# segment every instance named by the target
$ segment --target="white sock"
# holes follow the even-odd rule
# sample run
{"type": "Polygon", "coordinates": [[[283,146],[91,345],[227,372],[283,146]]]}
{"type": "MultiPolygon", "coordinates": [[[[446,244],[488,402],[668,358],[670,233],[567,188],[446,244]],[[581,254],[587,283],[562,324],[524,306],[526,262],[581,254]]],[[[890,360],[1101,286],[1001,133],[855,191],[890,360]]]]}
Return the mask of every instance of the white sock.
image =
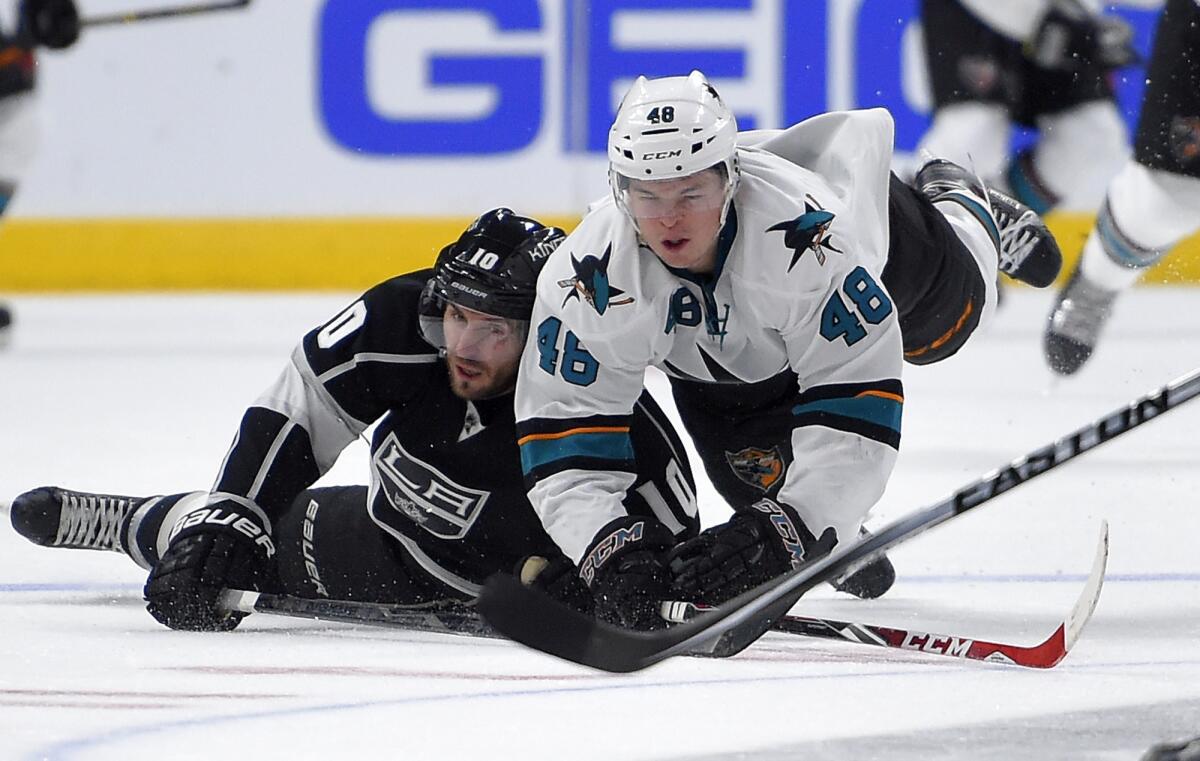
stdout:
{"type": "Polygon", "coordinates": [[[1110,185],[1107,201],[1085,246],[1080,267],[1084,275],[1094,283],[1111,290],[1123,290],[1133,285],[1149,267],[1161,260],[1175,244],[1200,228],[1200,179],[1150,169],[1130,160],[1110,185]]]}
{"type": "Polygon", "coordinates": [[[952,201],[941,201],[934,204],[935,208],[943,214],[956,234],[971,254],[978,267],[985,286],[985,304],[979,320],[979,327],[983,326],[995,311],[997,297],[998,255],[993,240],[978,218],[959,203],[952,201]]]}

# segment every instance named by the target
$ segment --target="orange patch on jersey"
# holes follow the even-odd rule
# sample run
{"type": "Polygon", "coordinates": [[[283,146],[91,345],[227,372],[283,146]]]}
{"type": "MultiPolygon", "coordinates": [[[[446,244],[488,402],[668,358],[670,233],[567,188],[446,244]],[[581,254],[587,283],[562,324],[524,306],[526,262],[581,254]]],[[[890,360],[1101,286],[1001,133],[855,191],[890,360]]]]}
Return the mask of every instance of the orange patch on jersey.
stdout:
{"type": "Polygon", "coordinates": [[[775,484],[783,474],[784,468],[783,462],[777,448],[766,450],[750,447],[734,452],[725,452],[726,460],[736,476],[744,482],[765,492],[775,484]]]}

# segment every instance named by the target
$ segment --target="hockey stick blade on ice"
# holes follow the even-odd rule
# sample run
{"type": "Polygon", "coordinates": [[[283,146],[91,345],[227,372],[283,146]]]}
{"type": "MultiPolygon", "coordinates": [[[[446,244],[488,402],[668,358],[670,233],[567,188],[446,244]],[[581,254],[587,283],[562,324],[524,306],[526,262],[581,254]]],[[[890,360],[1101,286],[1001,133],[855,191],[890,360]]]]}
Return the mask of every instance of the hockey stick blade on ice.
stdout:
{"type": "MultiPolygon", "coordinates": [[[[1035,645],[1027,646],[997,642],[957,635],[937,634],[864,623],[791,615],[782,616],[769,631],[891,648],[919,651],[932,654],[1033,668],[1050,668],[1058,664],[1070,651],[1095,609],[1103,583],[1108,553],[1108,526],[1102,521],[1101,533],[1091,570],[1077,600],[1068,615],[1048,637],[1035,645]]],[[[663,603],[665,618],[670,621],[684,622],[702,614],[705,608],[682,602],[663,603]]]]}
{"type": "Polygon", "coordinates": [[[362,624],[426,632],[495,637],[499,636],[466,604],[395,605],[326,599],[310,599],[281,594],[273,594],[234,590],[224,590],[220,600],[221,608],[244,613],[257,613],[354,624],[362,624]]]}
{"type": "MultiPolygon", "coordinates": [[[[411,605],[350,601],[324,598],[302,598],[289,595],[227,589],[220,594],[219,605],[223,610],[359,625],[364,625],[410,631],[496,638],[500,637],[469,604],[443,603],[411,605]]],[[[811,636],[828,637],[825,633],[842,622],[805,618],[813,624],[811,636]]],[[[663,603],[665,611],[668,606],[687,605],[682,603],[663,603]]],[[[809,631],[792,633],[810,635],[809,631]]]]}
{"type": "Polygon", "coordinates": [[[770,630],[833,639],[840,639],[878,646],[911,650],[958,658],[1042,669],[1053,668],[1070,652],[1095,609],[1103,583],[1108,551],[1108,532],[1105,524],[1091,573],[1074,606],[1067,616],[1047,638],[1031,647],[952,635],[935,634],[866,624],[846,623],[795,616],[783,616],[770,630]]]}
{"type": "Polygon", "coordinates": [[[595,621],[563,606],[509,576],[494,575],[484,586],[476,608],[498,632],[520,643],[570,661],[612,672],[634,672],[676,655],[692,653],[724,657],[738,653],[762,635],[810,589],[941,523],[963,514],[1028,481],[1179,406],[1200,394],[1200,370],[1195,371],[965,486],[942,501],[905,516],[857,542],[837,548],[833,553],[748,591],[691,622],[655,632],[635,631],[595,621]]]}
{"type": "MultiPolygon", "coordinates": [[[[1050,668],[1062,660],[1073,645],[1095,608],[1103,582],[1108,550],[1108,524],[1104,522],[1091,572],[1071,612],[1050,637],[1035,646],[1022,646],[949,635],[936,634],[821,618],[786,615],[774,624],[772,631],[824,639],[847,641],[1034,668],[1050,668]]],[[[227,590],[222,595],[222,607],[230,610],[414,631],[484,637],[500,636],[468,605],[406,605],[300,598],[287,595],[227,590]]],[[[689,603],[663,603],[664,618],[673,622],[684,622],[704,613],[704,609],[689,603]]]]}
{"type": "Polygon", "coordinates": [[[124,24],[144,21],[183,17],[221,11],[241,9],[249,6],[252,0],[223,0],[216,2],[205,2],[165,7],[143,9],[83,18],[79,20],[80,27],[91,27],[124,24]]]}
{"type": "MultiPolygon", "coordinates": [[[[1041,644],[1027,647],[947,635],[933,634],[813,617],[785,616],[775,623],[771,631],[810,637],[913,650],[968,659],[990,661],[1037,668],[1049,668],[1063,658],[1074,641],[1067,632],[1081,629],[1098,595],[1103,572],[1101,558],[1070,618],[1041,644]],[[1077,627],[1070,627],[1071,620],[1081,621],[1077,627]]],[[[286,595],[234,590],[224,590],[220,604],[226,610],[438,634],[495,638],[500,636],[468,605],[422,606],[302,598],[286,595]]],[[[663,603],[669,621],[683,621],[704,613],[706,609],[686,603],[663,603]]]]}

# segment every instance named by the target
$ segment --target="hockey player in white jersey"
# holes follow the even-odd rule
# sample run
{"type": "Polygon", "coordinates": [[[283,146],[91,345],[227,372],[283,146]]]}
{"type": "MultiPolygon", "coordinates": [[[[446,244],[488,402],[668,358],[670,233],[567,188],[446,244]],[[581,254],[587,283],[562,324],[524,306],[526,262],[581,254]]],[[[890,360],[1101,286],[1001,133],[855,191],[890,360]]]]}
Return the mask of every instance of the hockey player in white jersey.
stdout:
{"type": "Polygon", "coordinates": [[[1136,283],[1148,269],[1163,260],[1178,243],[1200,230],[1200,4],[1194,0],[1168,0],[1160,17],[1147,72],[1147,83],[1134,142],[1134,152],[1110,184],[1095,224],[1072,275],[1057,297],[1044,334],[1044,355],[1051,370],[1061,375],[1072,375],[1090,358],[1112,313],[1118,296],[1136,283]]]}
{"type": "Polygon", "coordinates": [[[517,386],[518,436],[529,495],[549,535],[578,566],[601,618],[636,628],[658,627],[657,601],[679,596],[714,604],[830,551],[838,542],[854,537],[888,480],[900,442],[903,360],[933,362],[955,352],[994,303],[996,267],[1041,287],[1051,283],[1062,262],[1057,247],[1035,214],[1010,199],[989,193],[961,168],[938,160],[919,172],[916,192],[890,174],[893,122],[883,109],[824,114],[783,131],[738,133],[733,115],[699,71],[689,76],[637,81],[622,102],[609,139],[611,198],[595,207],[553,255],[540,276],[531,332],[517,386]],[[628,422],[647,367],[654,365],[669,375],[680,414],[713,483],[736,513],[730,520],[673,549],[670,534],[652,519],[627,515],[621,499],[633,480],[628,422]]]}
{"type": "MultiPolygon", "coordinates": [[[[79,17],[73,0],[20,0],[0,4],[0,218],[4,214],[33,158],[37,141],[37,127],[34,112],[34,92],[36,84],[36,48],[40,46],[56,49],[67,48],[77,40],[79,33],[79,17]]],[[[0,302],[0,346],[6,344],[13,320],[10,308],[0,302]]],[[[9,257],[20,253],[5,252],[9,257]]]]}

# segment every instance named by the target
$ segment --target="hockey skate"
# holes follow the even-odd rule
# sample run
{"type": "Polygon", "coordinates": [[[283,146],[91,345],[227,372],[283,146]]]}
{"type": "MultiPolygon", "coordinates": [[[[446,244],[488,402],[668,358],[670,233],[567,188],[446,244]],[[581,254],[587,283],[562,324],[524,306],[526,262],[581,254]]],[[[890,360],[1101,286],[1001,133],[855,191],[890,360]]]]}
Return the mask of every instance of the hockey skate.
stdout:
{"type": "Polygon", "coordinates": [[[982,181],[962,167],[947,160],[935,158],[926,163],[916,174],[913,185],[931,201],[951,200],[963,206],[987,228],[997,248],[999,259],[999,270],[1020,281],[1039,288],[1049,286],[1059,274],[1062,264],[1062,255],[1057,243],[1037,213],[1024,204],[1005,194],[985,186],[982,181]],[[979,202],[987,200],[986,208],[979,202]]]}
{"type": "Polygon", "coordinates": [[[1044,355],[1051,370],[1060,375],[1070,375],[1078,371],[1092,354],[1104,325],[1111,313],[1113,305],[1119,291],[1109,290],[1088,280],[1078,263],[1067,284],[1061,291],[1049,316],[1044,337],[1044,355]]]}
{"type": "MultiPolygon", "coordinates": [[[[880,597],[890,589],[895,581],[895,568],[885,554],[860,567],[828,582],[834,589],[862,599],[875,599],[880,597]]],[[[864,539],[871,534],[863,527],[860,531],[860,539],[864,539]]]]}
{"type": "Polygon", "coordinates": [[[55,487],[40,487],[17,496],[10,508],[10,519],[15,530],[30,541],[43,546],[114,551],[125,553],[119,535],[124,520],[144,499],[125,496],[95,494],[71,491],[55,487]]]}
{"type": "Polygon", "coordinates": [[[1189,740],[1164,743],[1153,746],[1141,757],[1140,761],[1200,761],[1200,736],[1189,740]]]}
{"type": "Polygon", "coordinates": [[[4,304],[0,304],[0,348],[2,348],[8,343],[12,328],[12,316],[10,308],[4,304]]]}

